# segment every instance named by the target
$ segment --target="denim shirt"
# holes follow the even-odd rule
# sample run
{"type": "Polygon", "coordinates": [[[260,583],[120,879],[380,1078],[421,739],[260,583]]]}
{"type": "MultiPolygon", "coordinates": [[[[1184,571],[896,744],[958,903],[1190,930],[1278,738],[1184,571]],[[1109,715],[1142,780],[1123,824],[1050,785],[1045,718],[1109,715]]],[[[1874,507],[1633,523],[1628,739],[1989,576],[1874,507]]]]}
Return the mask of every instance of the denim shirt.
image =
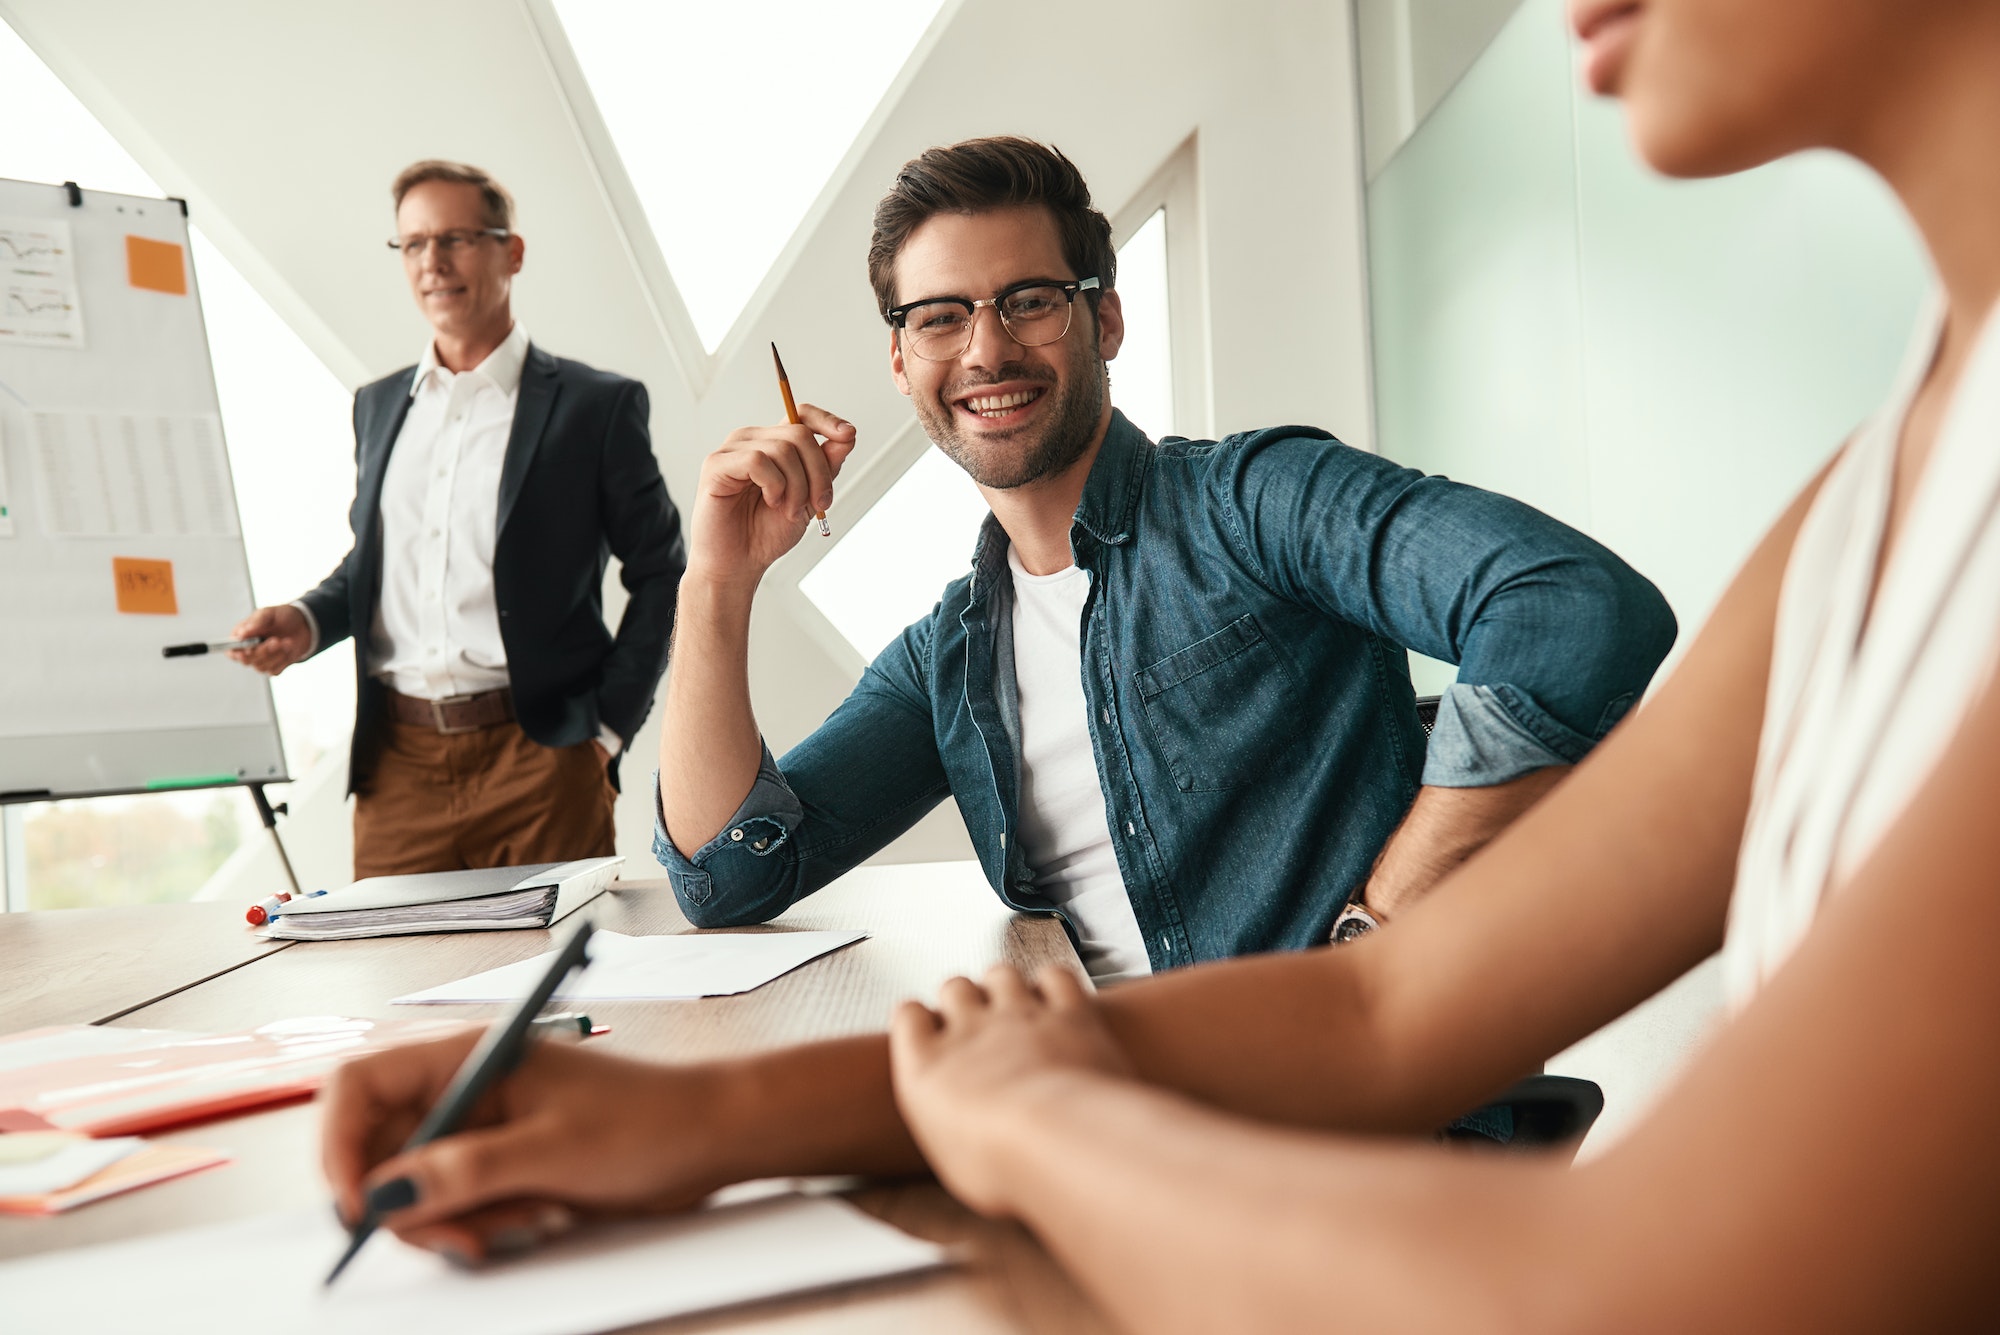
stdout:
{"type": "MultiPolygon", "coordinates": [[[[1321,942],[1423,783],[1480,787],[1581,758],[1641,693],[1674,639],[1675,621],[1656,588],[1597,543],[1520,502],[1403,468],[1307,427],[1278,427],[1212,441],[1150,440],[1115,413],[1071,526],[1073,560],[1092,577],[1080,638],[1089,729],[1118,865],[1155,969],[1321,942]],[[1460,665],[1428,746],[1416,715],[1405,647],[1460,665]]],[[[725,829],[686,859],[658,824],[654,845],[686,916],[699,927],[765,922],[885,846],[947,796],[956,802],[990,885],[1015,910],[1057,911],[1035,888],[1019,839],[1020,748],[1006,533],[988,516],[969,573],[948,586],[936,608],[880,653],[840,708],[779,762],[766,749],[755,785],[725,829]]]]}

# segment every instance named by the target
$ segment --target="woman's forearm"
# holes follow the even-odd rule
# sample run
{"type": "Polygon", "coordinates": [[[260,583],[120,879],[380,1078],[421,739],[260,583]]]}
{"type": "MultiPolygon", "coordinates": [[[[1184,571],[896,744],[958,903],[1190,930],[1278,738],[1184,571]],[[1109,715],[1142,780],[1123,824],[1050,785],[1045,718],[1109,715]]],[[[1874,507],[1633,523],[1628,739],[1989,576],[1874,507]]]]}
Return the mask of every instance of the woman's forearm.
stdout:
{"type": "Polygon", "coordinates": [[[717,1094],[699,1129],[708,1138],[719,1184],[758,1177],[833,1174],[900,1174],[920,1171],[925,1163],[898,1114],[891,1092],[887,1042],[879,1036],[860,1036],[799,1046],[717,1064],[713,1069],[717,1094]]]}
{"type": "Polygon", "coordinates": [[[1247,1123],[1135,1083],[1080,1073],[1051,1084],[1041,1115],[1020,1119],[1003,1154],[1014,1193],[1010,1206],[1102,1306],[1128,1329],[1158,1332],[1317,1330],[1495,1332],[1534,1328],[1533,1261],[1546,1262],[1566,1175],[1553,1165],[1498,1157],[1482,1162],[1423,1143],[1335,1139],[1247,1123]]]}

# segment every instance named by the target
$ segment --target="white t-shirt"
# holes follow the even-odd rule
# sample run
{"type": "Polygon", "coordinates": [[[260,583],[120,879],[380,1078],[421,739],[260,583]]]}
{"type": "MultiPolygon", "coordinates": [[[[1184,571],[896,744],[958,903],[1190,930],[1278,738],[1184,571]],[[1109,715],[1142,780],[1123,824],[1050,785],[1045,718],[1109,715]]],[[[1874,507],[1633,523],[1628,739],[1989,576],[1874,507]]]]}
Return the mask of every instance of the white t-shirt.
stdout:
{"type": "Polygon", "coordinates": [[[1074,565],[1045,577],[1027,573],[1011,545],[1008,554],[1014,582],[1013,635],[1021,730],[1021,793],[1020,836],[1037,891],[1063,908],[1079,938],[1081,958],[1092,979],[1100,984],[1150,974],[1150,960],[1117,863],[1088,727],[1088,708],[1083,692],[1080,643],[1081,619],[1089,588],[1089,574],[1074,565]]]}

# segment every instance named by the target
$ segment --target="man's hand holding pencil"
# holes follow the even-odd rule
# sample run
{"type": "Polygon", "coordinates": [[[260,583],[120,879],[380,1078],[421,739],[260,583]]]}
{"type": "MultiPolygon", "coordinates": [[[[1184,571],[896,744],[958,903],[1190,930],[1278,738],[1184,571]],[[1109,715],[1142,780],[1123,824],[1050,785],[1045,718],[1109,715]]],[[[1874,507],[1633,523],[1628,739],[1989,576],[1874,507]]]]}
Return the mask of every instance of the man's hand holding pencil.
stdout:
{"type": "Polygon", "coordinates": [[[836,415],[809,403],[797,405],[797,422],[737,429],[704,463],[692,510],[688,572],[724,584],[756,585],[768,567],[794,547],[817,515],[832,506],[835,478],[855,446],[855,427],[836,415]]]}

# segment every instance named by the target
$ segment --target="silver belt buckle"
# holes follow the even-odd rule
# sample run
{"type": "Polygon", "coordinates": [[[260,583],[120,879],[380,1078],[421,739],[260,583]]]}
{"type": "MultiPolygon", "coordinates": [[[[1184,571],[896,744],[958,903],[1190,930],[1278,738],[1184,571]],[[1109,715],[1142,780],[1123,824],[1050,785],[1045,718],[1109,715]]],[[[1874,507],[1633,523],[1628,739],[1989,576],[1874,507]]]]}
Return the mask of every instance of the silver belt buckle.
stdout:
{"type": "Polygon", "coordinates": [[[480,730],[480,725],[476,723],[465,726],[454,727],[447,724],[444,711],[447,706],[471,703],[475,699],[476,695],[460,695],[441,699],[433,699],[428,701],[434,724],[441,735],[460,735],[480,730]]]}

